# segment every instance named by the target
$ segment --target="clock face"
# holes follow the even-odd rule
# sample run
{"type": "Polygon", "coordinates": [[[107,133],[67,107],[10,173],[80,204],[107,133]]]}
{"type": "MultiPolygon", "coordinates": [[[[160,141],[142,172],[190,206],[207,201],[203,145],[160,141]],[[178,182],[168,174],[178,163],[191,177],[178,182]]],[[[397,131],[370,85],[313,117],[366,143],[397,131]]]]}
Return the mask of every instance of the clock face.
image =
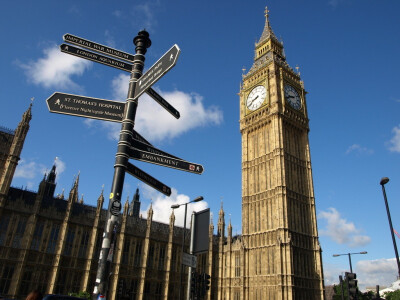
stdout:
{"type": "Polygon", "coordinates": [[[246,104],[248,109],[251,110],[255,110],[259,108],[262,104],[264,101],[266,97],[266,91],[265,87],[260,85],[261,86],[256,86],[250,93],[247,98],[246,104]]]}
{"type": "Polygon", "coordinates": [[[284,90],[285,97],[286,101],[290,104],[290,106],[297,110],[299,110],[301,107],[301,99],[296,89],[293,87],[289,85],[285,85],[284,90]]]}

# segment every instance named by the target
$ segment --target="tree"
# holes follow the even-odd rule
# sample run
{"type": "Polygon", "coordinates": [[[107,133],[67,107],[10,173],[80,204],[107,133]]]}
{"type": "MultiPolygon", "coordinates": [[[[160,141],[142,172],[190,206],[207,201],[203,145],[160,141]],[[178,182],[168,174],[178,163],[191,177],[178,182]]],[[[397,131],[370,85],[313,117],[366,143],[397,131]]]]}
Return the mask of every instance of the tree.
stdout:
{"type": "MultiPolygon", "coordinates": [[[[336,285],[334,285],[334,295],[332,299],[335,300],[340,300],[342,299],[341,294],[342,296],[342,288],[340,284],[336,285]]],[[[343,282],[344,287],[343,287],[345,299],[347,299],[347,283],[345,282],[343,282]]]]}
{"type": "MultiPolygon", "coordinates": [[[[358,290],[357,296],[358,300],[370,300],[374,299],[374,293],[371,291],[363,293],[359,291],[358,290]]],[[[341,298],[342,293],[342,289],[340,284],[336,285],[334,285],[334,291],[335,293],[332,299],[335,300],[342,300],[342,296],[341,298]]],[[[348,299],[347,288],[347,284],[344,280],[343,284],[344,284],[343,288],[344,292],[344,299],[346,300],[348,299]]],[[[400,300],[400,298],[394,298],[390,300],[400,300]]]]}
{"type": "Polygon", "coordinates": [[[77,293],[68,293],[69,296],[71,296],[85,299],[90,300],[91,300],[91,294],[85,291],[81,291],[77,293]]]}
{"type": "Polygon", "coordinates": [[[386,300],[400,300],[400,290],[395,290],[397,291],[389,292],[385,293],[384,296],[386,300]]]}

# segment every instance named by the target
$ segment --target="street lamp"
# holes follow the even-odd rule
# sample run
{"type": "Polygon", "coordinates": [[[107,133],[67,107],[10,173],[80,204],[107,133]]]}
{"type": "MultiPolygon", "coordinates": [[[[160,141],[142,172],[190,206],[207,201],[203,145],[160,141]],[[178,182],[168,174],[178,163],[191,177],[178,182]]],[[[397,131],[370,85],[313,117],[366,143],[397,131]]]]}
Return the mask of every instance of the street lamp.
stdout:
{"type": "Polygon", "coordinates": [[[344,255],[348,255],[350,268],[350,273],[353,273],[352,269],[351,256],[351,255],[358,254],[367,254],[367,251],[363,251],[361,252],[353,253],[337,254],[333,254],[333,257],[343,256],[344,255]]]}
{"type": "MultiPolygon", "coordinates": [[[[198,197],[186,203],[181,204],[177,204],[171,205],[172,210],[173,209],[176,209],[183,205],[185,206],[184,221],[184,229],[182,237],[182,260],[183,258],[184,249],[185,241],[186,222],[187,214],[187,205],[191,203],[203,201],[201,200],[205,199],[201,196],[198,197]]],[[[181,264],[181,268],[180,285],[179,289],[178,298],[180,300],[181,298],[181,290],[183,286],[183,275],[184,267],[182,262],[181,264]]]]}
{"type": "Polygon", "coordinates": [[[400,279],[400,265],[398,252],[394,234],[394,232],[391,219],[389,208],[384,185],[389,182],[389,178],[387,177],[383,177],[380,182],[380,184],[382,187],[383,194],[387,212],[389,223],[392,239],[396,257],[396,260],[398,268],[398,279],[400,279]]]}

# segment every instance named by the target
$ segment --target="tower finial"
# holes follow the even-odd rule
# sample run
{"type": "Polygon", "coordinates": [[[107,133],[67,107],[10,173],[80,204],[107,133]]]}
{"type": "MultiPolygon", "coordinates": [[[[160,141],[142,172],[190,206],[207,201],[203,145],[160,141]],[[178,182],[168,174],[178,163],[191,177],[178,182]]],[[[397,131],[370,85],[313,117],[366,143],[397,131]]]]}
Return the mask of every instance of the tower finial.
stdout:
{"type": "Polygon", "coordinates": [[[267,5],[265,8],[265,15],[266,21],[266,25],[268,25],[268,28],[271,29],[269,21],[269,14],[270,10],[269,12],[267,5]]]}
{"type": "Polygon", "coordinates": [[[295,67],[298,75],[300,76],[300,71],[299,70],[300,68],[297,64],[296,67],[295,67]]]}
{"type": "Polygon", "coordinates": [[[261,36],[257,43],[259,43],[271,37],[276,38],[274,34],[270,25],[269,18],[269,12],[268,7],[265,7],[265,25],[261,36]]]}

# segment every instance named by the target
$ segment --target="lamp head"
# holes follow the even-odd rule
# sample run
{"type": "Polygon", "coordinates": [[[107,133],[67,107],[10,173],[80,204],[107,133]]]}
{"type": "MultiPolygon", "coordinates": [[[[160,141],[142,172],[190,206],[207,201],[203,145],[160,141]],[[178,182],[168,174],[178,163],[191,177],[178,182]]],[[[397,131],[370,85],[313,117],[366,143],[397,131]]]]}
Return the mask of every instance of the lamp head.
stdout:
{"type": "Polygon", "coordinates": [[[204,198],[201,196],[200,196],[196,198],[191,201],[192,202],[198,202],[203,200],[204,198]]]}
{"type": "Polygon", "coordinates": [[[382,186],[389,182],[389,178],[387,177],[383,177],[380,182],[380,183],[382,186]]]}
{"type": "Polygon", "coordinates": [[[333,257],[337,257],[341,255],[338,254],[333,254],[333,257]]]}
{"type": "Polygon", "coordinates": [[[172,207],[170,208],[175,209],[180,207],[180,205],[179,204],[175,204],[170,206],[172,207]]]}
{"type": "Polygon", "coordinates": [[[363,251],[361,252],[359,253],[361,254],[367,254],[367,251],[363,251]]]}

